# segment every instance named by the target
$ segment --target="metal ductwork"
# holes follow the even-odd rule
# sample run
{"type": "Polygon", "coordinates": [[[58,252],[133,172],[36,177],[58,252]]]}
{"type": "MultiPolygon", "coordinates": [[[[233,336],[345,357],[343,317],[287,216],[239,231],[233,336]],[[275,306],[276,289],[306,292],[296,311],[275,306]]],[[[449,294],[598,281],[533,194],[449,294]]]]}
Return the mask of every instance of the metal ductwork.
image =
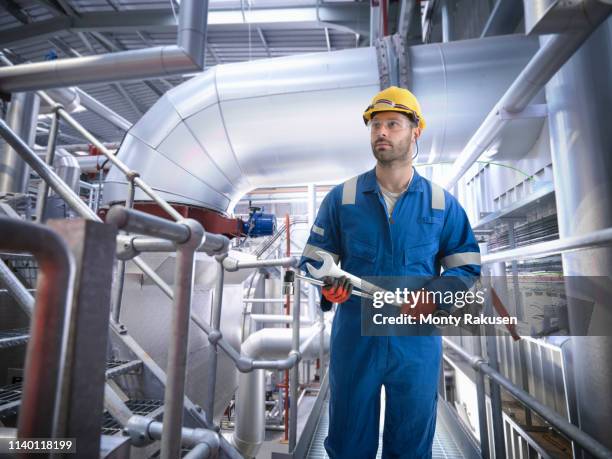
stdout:
{"type": "MultiPolygon", "coordinates": [[[[258,187],[310,183],[334,183],[363,171],[374,164],[369,143],[369,134],[362,121],[362,112],[380,87],[376,50],[371,47],[325,53],[302,55],[217,66],[167,92],[128,132],[118,152],[122,161],[135,170],[168,201],[205,207],[222,212],[232,211],[234,205],[245,192],[258,187]]],[[[421,102],[429,125],[419,143],[422,162],[454,159],[493,106],[537,50],[537,39],[516,35],[412,47],[408,49],[412,88],[421,102]]],[[[511,121],[498,145],[500,154],[515,155],[527,152],[538,137],[543,121],[523,120],[511,121]]],[[[111,168],[105,185],[104,202],[124,202],[128,184],[121,171],[111,168]]],[[[138,190],[136,200],[148,200],[138,190]]]]}
{"type": "MultiPolygon", "coordinates": [[[[238,390],[236,394],[236,418],[235,429],[228,440],[247,458],[255,457],[265,438],[265,370],[254,370],[247,373],[240,373],[239,378],[238,390]]],[[[257,359],[284,359],[291,350],[292,340],[292,330],[283,328],[265,328],[250,335],[243,343],[241,347],[241,355],[257,359]]],[[[312,339],[301,357],[308,359],[316,359],[319,355],[319,339],[312,339]]],[[[302,344],[309,340],[313,334],[319,333],[321,327],[317,324],[311,327],[300,329],[300,343],[302,344]]],[[[324,350],[328,353],[329,345],[329,325],[324,330],[325,335],[324,350]]]]}
{"type": "Polygon", "coordinates": [[[178,30],[178,39],[176,45],[156,47],[75,58],[59,59],[50,61],[24,64],[0,68],[0,92],[8,93],[57,87],[63,87],[88,83],[104,82],[121,79],[125,80],[181,74],[189,72],[200,71],[204,65],[206,27],[208,12],[208,0],[183,0],[181,3],[178,30]]]}

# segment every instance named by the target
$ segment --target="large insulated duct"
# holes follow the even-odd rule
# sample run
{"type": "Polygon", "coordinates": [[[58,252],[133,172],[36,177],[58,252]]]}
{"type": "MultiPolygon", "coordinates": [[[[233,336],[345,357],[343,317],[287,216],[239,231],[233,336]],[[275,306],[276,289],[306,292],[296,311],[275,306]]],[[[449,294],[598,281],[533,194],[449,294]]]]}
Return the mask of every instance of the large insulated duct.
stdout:
{"type": "MultiPolygon", "coordinates": [[[[234,446],[247,458],[255,457],[265,438],[265,370],[254,370],[247,373],[240,373],[235,409],[236,417],[235,429],[230,438],[230,443],[234,446]]],[[[241,355],[248,357],[268,360],[286,358],[292,347],[292,330],[287,328],[265,328],[250,335],[243,343],[241,347],[241,355]]],[[[311,339],[309,344],[302,354],[302,358],[313,359],[319,357],[319,339],[311,339]]],[[[307,328],[300,328],[300,341],[302,345],[310,339],[312,335],[320,332],[319,323],[307,328]]],[[[324,329],[325,343],[324,342],[325,352],[329,350],[329,326],[324,329]]]]}
{"type": "MultiPolygon", "coordinates": [[[[217,66],[167,92],[128,132],[118,152],[119,158],[169,201],[200,206],[224,212],[233,210],[233,206],[246,191],[259,187],[310,183],[333,183],[362,172],[374,164],[367,131],[362,120],[362,112],[380,87],[376,52],[374,48],[360,48],[333,52],[302,55],[217,66]]],[[[516,35],[412,47],[408,49],[412,89],[420,99],[428,125],[420,142],[421,162],[453,159],[538,48],[537,39],[516,35]]],[[[499,152],[527,152],[533,144],[542,126],[542,120],[513,120],[499,143],[499,152]]],[[[124,202],[127,192],[126,178],[115,168],[111,168],[105,185],[104,202],[124,202]]],[[[148,200],[147,196],[137,190],[136,200],[148,200]]]]}

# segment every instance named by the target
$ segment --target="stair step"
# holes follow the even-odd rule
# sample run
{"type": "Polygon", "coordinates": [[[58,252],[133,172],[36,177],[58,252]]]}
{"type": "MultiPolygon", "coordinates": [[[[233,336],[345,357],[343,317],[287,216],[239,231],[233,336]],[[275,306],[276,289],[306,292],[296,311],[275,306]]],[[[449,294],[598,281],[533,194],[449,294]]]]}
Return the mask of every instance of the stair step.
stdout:
{"type": "MultiPolygon", "coordinates": [[[[163,400],[145,399],[135,399],[126,401],[126,406],[131,410],[133,414],[144,416],[148,415],[159,408],[163,405],[163,400]]],[[[103,421],[102,434],[107,435],[115,435],[121,432],[121,425],[113,418],[111,414],[105,411],[103,421]]]]}
{"type": "Polygon", "coordinates": [[[0,331],[0,348],[8,348],[26,344],[29,338],[29,328],[20,328],[16,329],[0,331]]]}
{"type": "MultiPolygon", "coordinates": [[[[19,406],[22,389],[22,383],[18,382],[4,387],[0,387],[0,413],[11,411],[12,412],[19,406]]],[[[139,370],[142,368],[142,361],[138,360],[131,361],[115,360],[107,361],[106,379],[112,378],[139,370]]],[[[135,402],[142,403],[142,401],[135,401],[135,402]]]]}

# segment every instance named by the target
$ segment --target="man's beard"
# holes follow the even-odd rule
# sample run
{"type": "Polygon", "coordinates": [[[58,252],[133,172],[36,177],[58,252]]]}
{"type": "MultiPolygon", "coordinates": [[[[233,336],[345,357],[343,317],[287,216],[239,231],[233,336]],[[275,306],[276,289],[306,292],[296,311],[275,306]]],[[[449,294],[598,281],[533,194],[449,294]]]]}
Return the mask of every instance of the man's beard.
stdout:
{"type": "Polygon", "coordinates": [[[396,150],[400,146],[392,146],[391,149],[377,150],[375,144],[372,149],[374,156],[379,164],[383,166],[388,166],[396,162],[402,163],[410,161],[410,147],[405,147],[403,153],[397,153],[396,150]]]}

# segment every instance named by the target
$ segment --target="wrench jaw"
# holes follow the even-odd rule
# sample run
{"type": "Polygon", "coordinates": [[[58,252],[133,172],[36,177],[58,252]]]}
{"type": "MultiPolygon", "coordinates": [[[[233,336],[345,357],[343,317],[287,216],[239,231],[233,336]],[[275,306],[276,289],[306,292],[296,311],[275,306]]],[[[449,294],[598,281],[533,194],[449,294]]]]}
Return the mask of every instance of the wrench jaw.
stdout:
{"type": "Polygon", "coordinates": [[[333,268],[335,267],[335,263],[332,257],[329,253],[321,251],[316,251],[315,254],[319,256],[323,261],[323,263],[319,269],[315,268],[309,263],[306,264],[307,269],[310,274],[317,279],[321,279],[324,277],[331,275],[334,277],[332,273],[333,268]]]}

